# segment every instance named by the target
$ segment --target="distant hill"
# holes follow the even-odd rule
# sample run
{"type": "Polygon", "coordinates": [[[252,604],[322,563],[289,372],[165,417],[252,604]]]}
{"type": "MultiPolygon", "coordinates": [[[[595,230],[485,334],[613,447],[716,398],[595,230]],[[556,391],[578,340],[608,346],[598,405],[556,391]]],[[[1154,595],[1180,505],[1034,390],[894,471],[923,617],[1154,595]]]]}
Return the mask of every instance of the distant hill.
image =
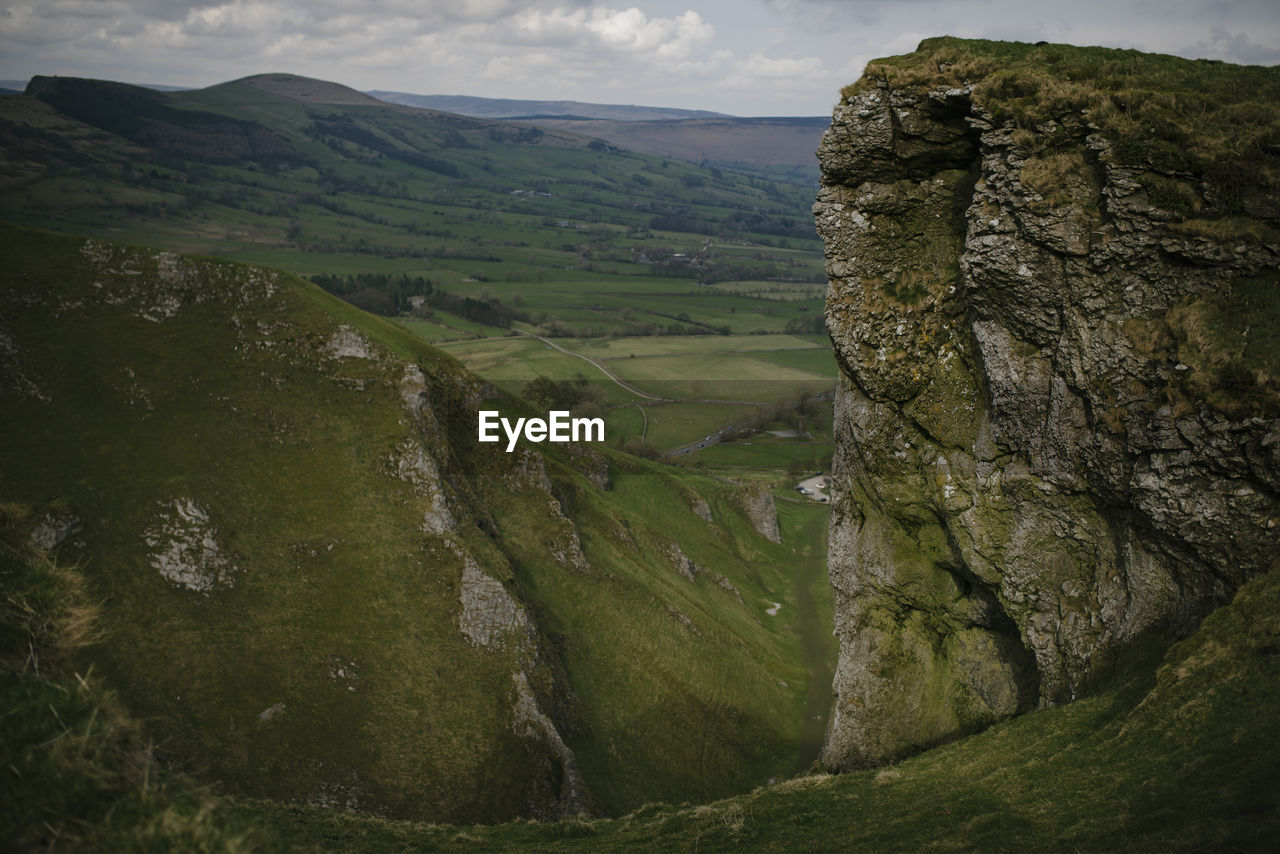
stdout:
{"type": "MultiPolygon", "coordinates": [[[[126,84],[67,77],[34,77],[23,96],[9,96],[0,115],[0,218],[104,236],[125,230],[137,240],[197,252],[230,252],[307,273],[333,271],[315,255],[358,255],[361,269],[392,259],[430,259],[437,282],[461,285],[476,278],[477,264],[518,264],[531,275],[608,262],[610,275],[652,274],[650,239],[668,254],[691,235],[791,249],[814,244],[811,189],[675,161],[676,156],[716,164],[767,161],[747,148],[767,144],[792,164],[810,159],[799,150],[792,156],[777,139],[811,132],[791,120],[701,119],[670,123],[634,122],[641,143],[660,130],[678,136],[684,126],[724,135],[713,149],[685,139],[683,151],[667,145],[665,159],[629,151],[599,136],[627,123],[572,122],[567,130],[390,104],[339,84],[284,74],[263,74],[197,90],[166,92],[126,84]],[[745,127],[742,151],[731,146],[727,129],[745,127]]],[[[750,280],[807,277],[782,256],[736,268],[733,277],[750,280]]],[[[702,268],[681,273],[705,282],[714,273],[702,268]]],[[[484,275],[516,275],[508,268],[495,268],[484,275]]],[[[754,170],[761,178],[772,178],[767,164],[754,170]]],[[[817,128],[807,149],[816,148],[817,128]]]]}
{"type": "MultiPolygon", "coordinates": [[[[344,85],[286,73],[267,73],[246,77],[220,86],[241,86],[259,90],[300,102],[322,104],[379,105],[379,100],[344,85]]],[[[209,87],[214,90],[220,87],[209,87]]]]}
{"type": "MultiPolygon", "coordinates": [[[[643,106],[413,94],[376,90],[365,93],[340,84],[284,73],[265,73],[197,90],[155,85],[128,87],[190,98],[189,104],[171,103],[179,109],[211,109],[228,118],[251,119],[273,126],[280,104],[373,107],[395,105],[477,119],[526,122],[546,131],[600,140],[612,146],[651,155],[741,171],[804,186],[817,185],[817,169],[814,154],[830,117],[736,117],[710,111],[643,106]],[[264,109],[273,115],[259,114],[264,109]]],[[[83,86],[73,77],[35,77],[33,94],[66,109],[70,105],[58,96],[83,86]]],[[[125,118],[115,108],[88,102],[81,109],[105,112],[90,123],[116,130],[125,118]]],[[[0,80],[0,90],[25,91],[32,83],[0,80]]],[[[186,124],[195,117],[169,115],[163,124],[186,124]]],[[[229,129],[224,118],[217,133],[224,136],[229,129]]],[[[153,109],[170,102],[149,99],[153,109]]],[[[129,89],[114,89],[117,98],[129,89]]],[[[243,136],[244,127],[234,133],[243,136]]]]}
{"type": "MultiPolygon", "coordinates": [[[[732,117],[669,119],[646,121],[585,120],[564,116],[544,116],[523,119],[538,127],[591,136],[637,152],[732,168],[775,166],[804,167],[796,174],[817,181],[815,152],[830,121],[830,117],[770,117],[750,118],[732,117]]],[[[787,180],[787,174],[773,174],[777,178],[787,180]]]]}
{"type": "Polygon", "coordinates": [[[675,119],[720,118],[727,115],[710,111],[630,105],[597,104],[563,100],[536,100],[502,99],[449,95],[420,95],[380,90],[371,90],[365,94],[391,103],[437,110],[480,118],[513,118],[535,116],[577,117],[628,122],[675,119]]]}
{"type": "Polygon", "coordinates": [[[814,155],[830,117],[738,117],[710,111],[627,105],[596,104],[573,101],[546,101],[439,95],[419,95],[371,89],[367,94],[390,103],[442,111],[473,117],[527,122],[539,127],[596,138],[615,146],[646,154],[757,173],[777,180],[806,185],[817,184],[817,167],[814,155]]]}
{"type": "MultiPolygon", "coordinates": [[[[30,78],[25,79],[14,79],[0,80],[0,89],[22,92],[24,91],[29,82],[30,78]]],[[[174,92],[187,90],[193,87],[141,83],[143,84],[134,84],[142,87],[159,91],[174,92]]]]}

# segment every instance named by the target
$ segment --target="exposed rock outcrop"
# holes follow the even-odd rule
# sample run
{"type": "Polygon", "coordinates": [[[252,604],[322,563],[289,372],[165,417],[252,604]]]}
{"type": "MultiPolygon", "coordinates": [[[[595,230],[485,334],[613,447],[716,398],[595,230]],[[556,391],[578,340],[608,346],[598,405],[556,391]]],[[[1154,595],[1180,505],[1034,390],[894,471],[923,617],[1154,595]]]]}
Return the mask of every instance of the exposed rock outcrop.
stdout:
{"type": "Polygon", "coordinates": [[[709,524],[714,524],[714,518],[709,503],[701,497],[696,496],[691,499],[691,508],[695,515],[702,519],[709,524]]]}
{"type": "Polygon", "coordinates": [[[694,581],[697,575],[704,571],[692,559],[687,556],[676,542],[670,542],[665,549],[666,557],[680,574],[690,581],[694,581]]]}
{"type": "Polygon", "coordinates": [[[346,325],[340,325],[327,342],[325,348],[327,354],[336,359],[345,358],[370,359],[375,357],[369,341],[357,331],[346,325]]]}
{"type": "Polygon", "coordinates": [[[551,809],[541,808],[550,817],[561,818],[586,814],[588,810],[581,776],[575,755],[563,740],[551,719],[542,711],[524,672],[516,672],[512,677],[516,698],[512,705],[513,729],[518,736],[541,742],[558,765],[558,775],[546,775],[550,778],[559,777],[559,788],[551,797],[542,799],[543,804],[550,800],[551,809]]]}
{"type": "Polygon", "coordinates": [[[547,474],[543,457],[527,449],[521,449],[517,454],[513,454],[514,462],[508,473],[508,482],[513,489],[526,489],[543,502],[552,521],[540,535],[547,550],[561,566],[579,573],[588,573],[591,569],[582,550],[579,534],[575,524],[566,514],[553,492],[551,481],[547,474]]]}
{"type": "Polygon", "coordinates": [[[168,581],[186,589],[208,595],[210,591],[231,586],[239,569],[228,554],[206,508],[190,498],[176,498],[163,505],[154,524],[144,533],[144,541],[151,550],[148,562],[168,581]]]}
{"type": "Polygon", "coordinates": [[[74,513],[64,510],[54,509],[46,513],[32,530],[29,538],[32,545],[44,550],[53,550],[84,528],[82,522],[74,513]]]}
{"type": "MultiPolygon", "coordinates": [[[[1250,187],[1225,184],[1220,167],[1193,159],[1179,172],[1126,136],[1112,97],[1078,74],[1054,100],[1033,109],[1009,94],[1050,90],[1045,71],[1021,87],[1007,81],[1018,69],[982,61],[983,47],[932,39],[916,55],[869,66],[869,75],[845,93],[819,153],[824,178],[814,215],[827,248],[827,322],[841,370],[837,403],[829,562],[840,645],[833,711],[822,759],[835,769],[886,761],[1023,710],[1070,700],[1109,667],[1118,653],[1143,635],[1177,638],[1280,554],[1280,426],[1276,376],[1248,342],[1274,333],[1280,246],[1274,189],[1262,177],[1250,187]]],[[[1079,66],[1095,55],[1052,46],[1079,66]]]]}
{"type": "Polygon", "coordinates": [[[776,506],[773,495],[767,488],[760,486],[748,487],[741,494],[741,504],[752,526],[757,533],[775,543],[782,542],[777,516],[776,506]]]}
{"type": "Polygon", "coordinates": [[[529,643],[532,628],[523,608],[505,589],[502,584],[481,570],[470,556],[465,554],[460,593],[461,610],[458,620],[459,631],[471,642],[482,647],[501,647],[513,640],[516,644],[529,643]]]}
{"type": "Polygon", "coordinates": [[[463,560],[460,594],[461,611],[458,618],[458,630],[475,646],[493,651],[513,647],[517,652],[517,669],[512,675],[514,695],[510,703],[511,725],[514,734],[535,744],[540,763],[548,766],[545,774],[531,779],[529,808],[533,814],[548,818],[560,818],[588,813],[587,798],[575,755],[565,743],[553,720],[544,712],[529,679],[530,671],[547,684],[555,681],[539,649],[538,634],[525,609],[498,580],[484,572],[462,546],[450,541],[448,547],[463,560]]]}

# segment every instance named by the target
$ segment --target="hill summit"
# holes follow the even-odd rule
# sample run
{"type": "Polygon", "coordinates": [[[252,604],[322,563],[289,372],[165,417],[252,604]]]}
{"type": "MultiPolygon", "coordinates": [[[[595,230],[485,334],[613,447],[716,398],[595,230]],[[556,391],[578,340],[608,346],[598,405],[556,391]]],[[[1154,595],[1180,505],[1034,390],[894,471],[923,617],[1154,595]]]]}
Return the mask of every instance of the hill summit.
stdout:
{"type": "Polygon", "coordinates": [[[341,84],[286,73],[264,73],[241,78],[222,85],[248,87],[299,102],[315,104],[377,105],[381,103],[378,99],[341,84]]]}

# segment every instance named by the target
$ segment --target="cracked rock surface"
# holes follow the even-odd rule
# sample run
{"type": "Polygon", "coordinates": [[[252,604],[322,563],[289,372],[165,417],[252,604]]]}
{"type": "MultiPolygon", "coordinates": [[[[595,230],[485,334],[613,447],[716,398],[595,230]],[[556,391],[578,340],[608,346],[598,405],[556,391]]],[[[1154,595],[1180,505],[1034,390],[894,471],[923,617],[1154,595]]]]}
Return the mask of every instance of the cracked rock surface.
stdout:
{"type": "Polygon", "coordinates": [[[824,180],[814,211],[829,270],[827,322],[839,365],[829,558],[839,650],[833,711],[821,760],[830,768],[864,767],[891,760],[1022,711],[1071,700],[1110,666],[1119,652],[1144,636],[1179,638],[1280,553],[1280,425],[1265,377],[1247,399],[1228,399],[1215,390],[1222,362],[1188,322],[1259,284],[1276,281],[1280,245],[1266,237],[1246,240],[1188,227],[1158,205],[1152,188],[1174,180],[1211,201],[1214,187],[1200,176],[1162,175],[1117,159],[1113,140],[1075,114],[1028,132],[996,117],[972,87],[897,89],[874,81],[839,104],[819,152],[824,180]]]}

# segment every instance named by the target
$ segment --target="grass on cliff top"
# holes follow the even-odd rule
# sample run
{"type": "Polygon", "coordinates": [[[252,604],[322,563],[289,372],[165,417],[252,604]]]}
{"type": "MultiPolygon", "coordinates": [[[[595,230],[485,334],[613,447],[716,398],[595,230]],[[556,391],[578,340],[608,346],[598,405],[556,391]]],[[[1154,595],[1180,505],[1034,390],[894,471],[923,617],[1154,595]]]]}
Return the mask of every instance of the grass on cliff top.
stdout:
{"type": "MultiPolygon", "coordinates": [[[[924,39],[914,53],[870,61],[862,78],[842,91],[847,98],[886,82],[890,87],[922,90],[975,84],[973,98],[1002,120],[1027,130],[1044,129],[1046,122],[1073,121],[1081,117],[1099,128],[1113,144],[1115,158],[1124,165],[1147,166],[1166,173],[1194,172],[1205,176],[1216,186],[1223,214],[1239,213],[1245,194],[1275,189],[1280,156],[1280,68],[1239,65],[1109,48],[941,38],[924,39]]],[[[1052,150],[1057,139],[1053,133],[1041,134],[1036,144],[1052,150]]]]}

